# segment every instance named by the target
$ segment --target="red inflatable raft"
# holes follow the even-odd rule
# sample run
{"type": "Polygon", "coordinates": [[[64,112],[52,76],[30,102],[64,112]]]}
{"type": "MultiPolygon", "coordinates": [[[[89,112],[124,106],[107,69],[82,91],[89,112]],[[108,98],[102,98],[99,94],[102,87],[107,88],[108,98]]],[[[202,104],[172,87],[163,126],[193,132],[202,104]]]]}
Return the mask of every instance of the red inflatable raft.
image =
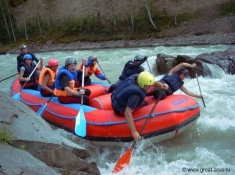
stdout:
{"type": "MultiPolygon", "coordinates": [[[[111,107],[110,94],[106,94],[109,84],[98,82],[85,87],[91,89],[90,102],[90,106],[83,105],[84,114],[86,119],[86,136],[82,138],[90,141],[93,145],[106,146],[111,145],[113,146],[122,144],[124,142],[130,142],[134,140],[127,125],[124,115],[123,117],[115,115],[111,107]]],[[[157,142],[175,137],[186,130],[196,122],[200,115],[199,103],[189,96],[183,95],[172,95],[163,100],[158,103],[141,135],[146,139],[149,139],[153,142],[157,142]]],[[[75,120],[81,106],[80,104],[62,104],[58,101],[57,97],[53,97],[46,107],[46,108],[42,116],[46,121],[70,131],[74,132],[75,120]]],[[[23,89],[20,94],[20,100],[31,108],[36,112],[50,99],[41,96],[40,92],[32,90],[23,89]]],[[[139,132],[154,105],[157,100],[152,97],[145,97],[149,105],[145,106],[134,111],[133,115],[136,127],[139,132]]],[[[13,95],[19,92],[21,88],[18,80],[15,80],[12,84],[10,89],[11,95],[13,95]]]]}

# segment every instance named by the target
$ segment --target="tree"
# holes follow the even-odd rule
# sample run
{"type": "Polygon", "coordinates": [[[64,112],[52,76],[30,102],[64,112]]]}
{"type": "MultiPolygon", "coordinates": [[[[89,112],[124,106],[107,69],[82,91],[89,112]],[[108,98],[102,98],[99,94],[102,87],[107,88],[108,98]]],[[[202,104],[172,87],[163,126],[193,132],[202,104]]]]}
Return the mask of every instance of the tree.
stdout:
{"type": "Polygon", "coordinates": [[[147,3],[147,0],[144,0],[144,4],[146,9],[147,10],[149,19],[151,23],[155,30],[157,30],[157,28],[155,24],[152,19],[151,13],[147,3]]]}
{"type": "Polygon", "coordinates": [[[35,0],[33,3],[34,10],[36,13],[37,21],[40,33],[42,33],[41,27],[40,18],[38,11],[35,5],[35,0]]]}
{"type": "Polygon", "coordinates": [[[132,4],[132,0],[129,0],[130,16],[131,20],[131,25],[134,32],[134,23],[133,16],[132,7],[133,9],[132,4]]]}
{"type": "Polygon", "coordinates": [[[117,28],[116,16],[115,13],[115,9],[113,3],[113,1],[112,0],[108,0],[108,4],[110,5],[112,12],[112,14],[114,26],[115,32],[117,28]]]}
{"type": "Polygon", "coordinates": [[[10,32],[9,29],[6,18],[4,10],[2,4],[1,0],[0,2],[1,9],[2,11],[3,17],[5,24],[6,28],[9,38],[11,38],[10,32]]]}
{"type": "Polygon", "coordinates": [[[15,34],[12,21],[9,7],[8,6],[8,1],[6,1],[6,6],[8,11],[9,19],[12,31],[12,34],[13,36],[15,42],[16,40],[15,34]]]}

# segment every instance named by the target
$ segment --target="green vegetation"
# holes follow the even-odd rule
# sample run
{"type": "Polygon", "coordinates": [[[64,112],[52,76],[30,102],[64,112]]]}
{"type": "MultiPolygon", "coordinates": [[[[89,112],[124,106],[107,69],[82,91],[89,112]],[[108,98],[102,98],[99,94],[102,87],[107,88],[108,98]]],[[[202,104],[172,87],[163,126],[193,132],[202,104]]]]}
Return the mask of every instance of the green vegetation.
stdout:
{"type": "MultiPolygon", "coordinates": [[[[13,25],[11,28],[10,20],[7,20],[8,31],[4,19],[0,17],[0,36],[2,44],[3,44],[0,49],[0,52],[6,52],[10,48],[20,45],[22,43],[26,43],[24,44],[35,42],[43,44],[49,40],[53,40],[53,42],[58,43],[69,43],[79,41],[88,41],[95,42],[99,41],[120,40],[141,39],[149,37],[161,37],[160,32],[169,27],[175,27],[174,16],[167,14],[165,10],[154,8],[151,9],[151,17],[153,21],[156,26],[156,30],[152,25],[147,11],[144,6],[140,10],[138,14],[133,16],[134,28],[132,28],[131,23],[130,14],[126,14],[127,19],[117,16],[115,17],[116,25],[114,25],[114,20],[111,16],[109,19],[104,19],[98,15],[89,15],[82,18],[78,18],[71,15],[66,21],[59,20],[57,21],[53,21],[44,19],[40,19],[40,16],[34,17],[36,18],[26,19],[26,26],[17,27],[15,20],[12,16],[11,20],[13,25]],[[14,39],[12,30],[14,30],[16,41],[14,39]]],[[[188,14],[177,14],[177,25],[192,18],[192,15],[188,14]]],[[[13,7],[18,5],[22,3],[27,0],[10,0],[10,6],[13,7]]],[[[4,11],[5,17],[8,17],[8,11],[5,9],[4,11]]],[[[153,3],[154,1],[150,2],[153,3]]],[[[152,6],[154,5],[150,4],[152,6]]]]}
{"type": "Polygon", "coordinates": [[[24,150],[25,150],[26,146],[24,145],[20,145],[19,149],[24,150]]]}
{"type": "Polygon", "coordinates": [[[230,0],[229,2],[222,4],[220,10],[220,14],[226,16],[224,15],[235,14],[235,1],[234,0],[230,0]]]}
{"type": "Polygon", "coordinates": [[[8,144],[12,143],[12,135],[7,128],[3,127],[0,127],[0,142],[1,142],[10,143],[8,144]]]}

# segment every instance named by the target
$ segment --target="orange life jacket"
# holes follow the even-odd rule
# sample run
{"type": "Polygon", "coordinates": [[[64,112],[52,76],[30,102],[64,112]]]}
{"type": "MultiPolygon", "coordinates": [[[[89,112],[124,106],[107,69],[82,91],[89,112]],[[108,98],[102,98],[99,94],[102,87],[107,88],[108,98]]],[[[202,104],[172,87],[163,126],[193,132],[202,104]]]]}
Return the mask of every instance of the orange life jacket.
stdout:
{"type": "MultiPolygon", "coordinates": [[[[100,72],[96,64],[95,66],[91,67],[92,66],[86,67],[86,70],[88,75],[86,76],[92,76],[90,75],[95,74],[97,77],[97,74],[101,73],[100,72]]],[[[83,63],[80,63],[79,67],[78,65],[78,71],[82,71],[83,69],[83,63]]]]}
{"type": "Polygon", "coordinates": [[[42,82],[47,72],[48,72],[50,77],[48,83],[47,81],[47,86],[50,87],[54,85],[55,81],[55,77],[58,72],[58,70],[55,72],[53,71],[49,68],[44,66],[40,73],[39,80],[39,85],[42,85],[42,82]]]}

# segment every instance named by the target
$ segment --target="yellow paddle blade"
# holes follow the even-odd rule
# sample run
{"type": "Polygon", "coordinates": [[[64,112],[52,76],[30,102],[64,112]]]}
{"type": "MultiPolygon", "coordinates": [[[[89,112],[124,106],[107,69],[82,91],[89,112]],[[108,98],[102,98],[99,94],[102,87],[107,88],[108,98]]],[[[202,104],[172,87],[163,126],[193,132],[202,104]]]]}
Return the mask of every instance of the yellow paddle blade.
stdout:
{"type": "Polygon", "coordinates": [[[131,157],[133,149],[132,147],[127,151],[126,151],[118,161],[115,166],[112,172],[112,173],[116,173],[120,171],[129,164],[131,157]]]}

